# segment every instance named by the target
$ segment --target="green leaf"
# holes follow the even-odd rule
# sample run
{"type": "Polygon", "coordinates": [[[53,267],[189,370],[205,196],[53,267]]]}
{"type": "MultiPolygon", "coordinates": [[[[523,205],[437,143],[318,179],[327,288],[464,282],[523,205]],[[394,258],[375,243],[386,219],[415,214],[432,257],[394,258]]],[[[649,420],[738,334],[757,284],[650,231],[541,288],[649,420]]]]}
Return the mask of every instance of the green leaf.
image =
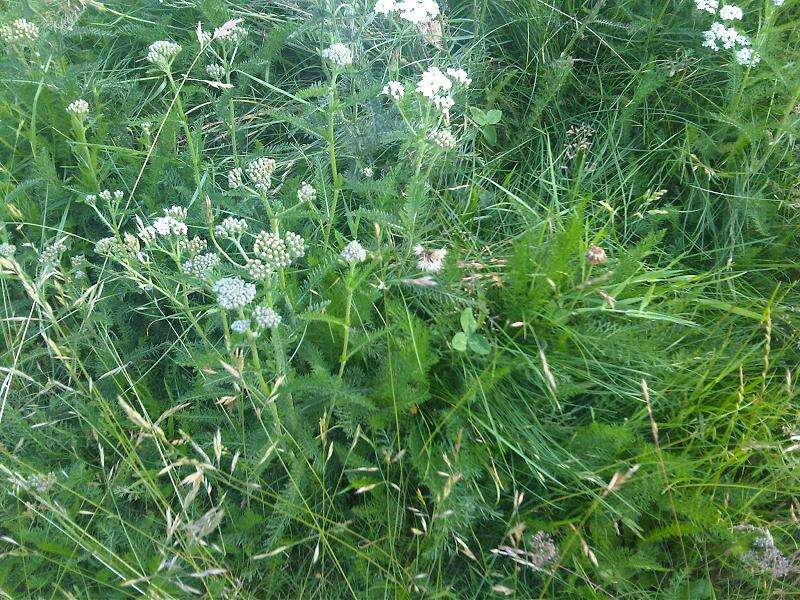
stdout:
{"type": "Polygon", "coordinates": [[[460,321],[462,329],[466,334],[470,334],[474,333],[477,329],[477,324],[470,308],[465,308],[461,313],[460,317],[460,321]]]}
{"type": "Polygon", "coordinates": [[[492,109],[485,113],[485,123],[489,125],[495,125],[499,123],[502,117],[502,111],[498,109],[492,109]]]}
{"type": "Polygon", "coordinates": [[[488,124],[487,116],[485,112],[481,109],[477,107],[470,107],[470,111],[472,115],[473,120],[480,126],[484,126],[484,125],[488,124]]]}
{"type": "Polygon", "coordinates": [[[452,339],[451,344],[454,350],[461,352],[466,352],[467,348],[467,335],[463,332],[457,332],[452,339]]]}
{"type": "Polygon", "coordinates": [[[497,141],[497,136],[495,127],[490,125],[482,127],[481,132],[484,137],[489,145],[495,145],[497,141]]]}
{"type": "Polygon", "coordinates": [[[478,334],[473,334],[468,337],[468,345],[471,350],[477,354],[483,355],[487,355],[491,353],[491,347],[487,340],[482,336],[478,334]]]}

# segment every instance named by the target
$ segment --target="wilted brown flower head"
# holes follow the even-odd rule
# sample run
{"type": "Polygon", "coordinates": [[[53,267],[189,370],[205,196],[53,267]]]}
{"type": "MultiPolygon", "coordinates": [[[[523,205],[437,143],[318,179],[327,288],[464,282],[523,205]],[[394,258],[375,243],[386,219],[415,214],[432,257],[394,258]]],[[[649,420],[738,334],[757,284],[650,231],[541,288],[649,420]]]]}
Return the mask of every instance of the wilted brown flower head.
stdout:
{"type": "Polygon", "coordinates": [[[588,249],[586,253],[586,258],[589,263],[593,265],[598,265],[606,262],[607,258],[606,253],[604,249],[596,245],[591,245],[588,249]]]}

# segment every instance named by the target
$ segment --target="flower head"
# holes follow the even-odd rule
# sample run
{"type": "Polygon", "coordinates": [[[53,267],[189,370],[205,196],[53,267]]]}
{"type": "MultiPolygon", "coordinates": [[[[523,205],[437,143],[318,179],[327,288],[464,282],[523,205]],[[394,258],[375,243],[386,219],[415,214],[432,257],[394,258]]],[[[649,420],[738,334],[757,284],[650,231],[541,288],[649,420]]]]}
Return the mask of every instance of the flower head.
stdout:
{"type": "Polygon", "coordinates": [[[757,65],[761,60],[761,56],[750,47],[741,47],[735,54],[735,58],[738,64],[750,67],[757,65]]]}
{"type": "Polygon", "coordinates": [[[301,236],[292,232],[285,232],[284,241],[290,260],[294,260],[298,258],[302,258],[305,254],[305,241],[301,236]]]}
{"type": "Polygon", "coordinates": [[[226,75],[226,70],[224,66],[216,63],[212,63],[207,65],[205,69],[207,74],[214,80],[221,80],[226,75]]]}
{"type": "Polygon", "coordinates": [[[282,320],[281,316],[273,309],[269,307],[258,306],[253,309],[253,318],[259,327],[270,329],[278,326],[282,320]]]}
{"type": "Polygon", "coordinates": [[[240,309],[252,302],[255,297],[256,292],[256,288],[254,284],[246,282],[238,277],[226,277],[218,280],[212,285],[212,290],[217,296],[217,301],[220,307],[224,309],[240,309]]]}
{"type": "Polygon", "coordinates": [[[165,71],[169,69],[172,63],[182,49],[180,45],[170,41],[162,40],[154,42],[150,45],[146,56],[146,60],[161,69],[165,71]]]}
{"type": "Polygon", "coordinates": [[[181,267],[186,274],[202,278],[208,276],[209,273],[220,264],[220,258],[217,254],[211,253],[199,254],[193,258],[186,260],[181,267]]]}
{"type": "Polygon", "coordinates": [[[312,203],[316,198],[317,193],[315,188],[311,184],[307,182],[303,182],[299,188],[297,194],[298,201],[305,203],[306,202],[312,203]]]}
{"type": "Polygon", "coordinates": [[[239,24],[244,20],[237,18],[228,21],[214,30],[213,39],[218,40],[228,40],[236,44],[240,43],[247,35],[247,30],[239,24]]]}
{"type": "Polygon", "coordinates": [[[435,0],[401,0],[397,3],[400,18],[419,25],[428,23],[434,20],[440,14],[440,9],[435,0]]]}
{"type": "Polygon", "coordinates": [[[376,14],[387,15],[398,10],[398,6],[396,0],[378,0],[374,6],[373,10],[376,14]]]}
{"type": "Polygon", "coordinates": [[[236,239],[242,235],[248,228],[247,222],[243,219],[239,219],[234,217],[226,217],[222,223],[215,226],[215,234],[220,237],[230,239],[236,239]]]}
{"type": "Polygon", "coordinates": [[[265,263],[266,267],[271,270],[275,270],[289,266],[293,260],[285,241],[280,238],[277,234],[261,231],[256,237],[253,246],[253,253],[265,263]]]}
{"type": "Polygon", "coordinates": [[[416,87],[417,91],[427,98],[434,99],[443,92],[448,92],[452,87],[452,82],[437,66],[431,66],[423,73],[416,87]]]}
{"type": "Polygon", "coordinates": [[[724,20],[742,20],[743,16],[743,12],[741,8],[734,5],[729,5],[727,4],[722,6],[719,12],[719,17],[724,20]]]}
{"type": "Polygon", "coordinates": [[[391,97],[393,100],[398,101],[404,96],[405,90],[403,84],[398,81],[389,81],[383,88],[381,94],[391,97]]]}
{"type": "Polygon", "coordinates": [[[448,68],[446,72],[448,77],[462,85],[466,86],[470,85],[472,81],[469,77],[466,71],[462,68],[448,68]]]}
{"type": "Polygon", "coordinates": [[[437,144],[441,148],[445,150],[450,150],[456,146],[456,139],[450,131],[446,130],[437,130],[439,131],[434,131],[429,134],[429,138],[437,144]]]}
{"type": "Polygon", "coordinates": [[[273,158],[261,157],[249,162],[246,168],[247,174],[255,186],[255,187],[264,192],[268,191],[271,187],[272,176],[276,168],[277,164],[273,158]]]}
{"type": "Polygon", "coordinates": [[[414,249],[414,254],[419,258],[417,265],[419,269],[423,271],[436,273],[442,269],[447,252],[446,248],[428,250],[418,244],[414,249]]]}
{"type": "Polygon", "coordinates": [[[90,108],[88,102],[82,99],[76,99],[69,104],[66,109],[66,112],[80,121],[83,121],[88,115],[90,108]]]}
{"type": "Polygon", "coordinates": [[[185,238],[179,241],[178,245],[181,251],[194,256],[206,249],[207,243],[205,239],[196,236],[191,239],[185,238]]]}
{"type": "Polygon", "coordinates": [[[0,26],[0,38],[7,44],[11,46],[23,46],[33,44],[38,39],[39,33],[39,28],[33,23],[23,18],[19,18],[0,26]]]}
{"type": "Polygon", "coordinates": [[[47,268],[51,268],[57,266],[60,262],[61,256],[66,250],[66,243],[62,240],[56,240],[56,241],[44,247],[39,256],[39,262],[47,268]]]}
{"type": "Polygon", "coordinates": [[[698,10],[706,12],[712,14],[716,14],[717,9],[719,4],[717,0],[695,0],[695,5],[698,10]]]}
{"type": "Polygon", "coordinates": [[[345,246],[341,253],[341,257],[346,261],[350,263],[359,263],[364,261],[367,255],[366,251],[363,247],[357,240],[353,240],[345,246]]]}
{"type": "Polygon", "coordinates": [[[228,185],[229,189],[237,189],[243,185],[243,170],[239,167],[235,167],[229,171],[227,177],[228,185]]]}
{"type": "Polygon", "coordinates": [[[353,60],[353,56],[351,50],[343,44],[339,43],[334,43],[322,51],[322,56],[333,64],[340,67],[344,67],[352,64],[353,60]]]}
{"type": "Polygon", "coordinates": [[[12,258],[16,251],[16,247],[12,244],[8,243],[0,243],[0,257],[5,258],[12,258]]]}
{"type": "Polygon", "coordinates": [[[591,245],[588,249],[586,253],[586,261],[593,265],[603,264],[607,259],[606,253],[604,249],[596,245],[591,245]]]}
{"type": "Polygon", "coordinates": [[[243,334],[247,332],[250,328],[250,320],[240,319],[242,320],[236,320],[232,322],[230,327],[232,331],[236,333],[243,334]]]}

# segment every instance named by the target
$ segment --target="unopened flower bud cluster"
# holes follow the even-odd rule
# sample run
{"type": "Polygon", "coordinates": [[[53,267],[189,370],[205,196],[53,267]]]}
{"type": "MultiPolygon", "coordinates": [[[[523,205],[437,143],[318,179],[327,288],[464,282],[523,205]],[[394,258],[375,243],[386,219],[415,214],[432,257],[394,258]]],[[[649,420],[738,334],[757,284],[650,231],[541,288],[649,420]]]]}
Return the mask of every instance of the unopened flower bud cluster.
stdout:
{"type": "Polygon", "coordinates": [[[39,33],[39,28],[33,23],[23,18],[19,18],[0,26],[0,37],[8,46],[21,46],[33,44],[38,39],[39,33]]]}
{"type": "Polygon", "coordinates": [[[156,66],[163,70],[168,70],[171,64],[180,52],[182,48],[179,44],[169,41],[162,40],[154,42],[150,45],[146,56],[146,60],[156,66]]]}
{"type": "Polygon", "coordinates": [[[271,188],[272,176],[276,168],[276,160],[265,157],[261,157],[248,163],[246,170],[248,176],[255,186],[259,191],[266,192],[271,188]]]}

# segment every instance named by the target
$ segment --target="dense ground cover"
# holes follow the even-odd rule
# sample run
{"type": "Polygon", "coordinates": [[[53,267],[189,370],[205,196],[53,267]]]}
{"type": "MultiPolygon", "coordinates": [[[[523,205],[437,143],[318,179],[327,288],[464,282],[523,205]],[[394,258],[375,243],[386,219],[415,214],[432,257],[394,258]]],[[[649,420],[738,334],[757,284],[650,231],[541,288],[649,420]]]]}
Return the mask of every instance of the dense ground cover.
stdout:
{"type": "Polygon", "coordinates": [[[788,598],[800,595],[798,357],[798,247],[800,95],[800,2],[764,0],[726,6],[713,0],[476,1],[194,0],[32,0],[2,3],[0,78],[0,294],[0,594],[9,598],[788,598]]]}

